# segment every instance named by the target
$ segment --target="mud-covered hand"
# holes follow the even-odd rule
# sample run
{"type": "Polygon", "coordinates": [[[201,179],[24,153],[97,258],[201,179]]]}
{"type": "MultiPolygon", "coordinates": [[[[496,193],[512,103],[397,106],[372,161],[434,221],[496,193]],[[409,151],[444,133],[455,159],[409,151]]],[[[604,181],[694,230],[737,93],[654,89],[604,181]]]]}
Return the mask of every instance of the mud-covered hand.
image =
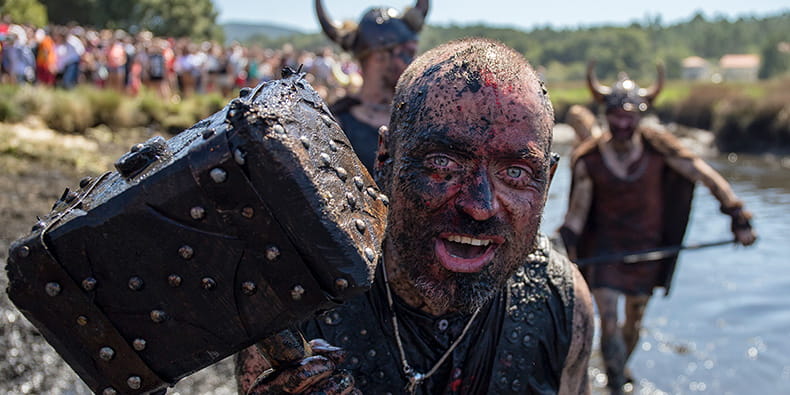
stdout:
{"type": "Polygon", "coordinates": [[[752,213],[743,208],[743,204],[741,203],[729,209],[723,209],[721,210],[732,217],[731,229],[738,243],[745,246],[749,246],[755,242],[757,237],[751,225],[752,213]]]}
{"type": "Polygon", "coordinates": [[[736,239],[741,245],[748,246],[752,244],[756,241],[757,237],[756,233],[754,231],[751,227],[746,228],[737,228],[733,230],[736,239]]]}
{"type": "Polygon", "coordinates": [[[248,395],[274,394],[312,394],[316,393],[327,394],[362,394],[354,386],[353,376],[348,372],[337,368],[343,361],[346,355],[346,351],[331,345],[323,339],[314,339],[309,342],[313,355],[307,357],[292,365],[280,367],[276,370],[269,370],[261,374],[255,381],[247,392],[248,395]]]}

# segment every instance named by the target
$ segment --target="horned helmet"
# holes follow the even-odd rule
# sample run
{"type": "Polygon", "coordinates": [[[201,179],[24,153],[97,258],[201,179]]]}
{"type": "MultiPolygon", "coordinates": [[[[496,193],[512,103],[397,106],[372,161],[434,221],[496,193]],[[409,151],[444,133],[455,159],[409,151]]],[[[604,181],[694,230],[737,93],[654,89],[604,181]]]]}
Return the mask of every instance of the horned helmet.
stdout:
{"type": "Polygon", "coordinates": [[[617,82],[610,87],[602,85],[597,79],[594,72],[595,61],[589,61],[587,69],[587,84],[596,101],[605,105],[607,111],[612,109],[619,108],[628,111],[635,111],[642,112],[646,111],[663,88],[665,77],[663,65],[659,62],[656,66],[657,70],[657,80],[652,86],[646,89],[640,87],[624,72],[619,73],[617,82]]]}
{"type": "Polygon", "coordinates": [[[422,28],[429,9],[430,0],[416,0],[415,6],[407,8],[402,14],[392,8],[372,8],[365,13],[358,24],[350,21],[339,23],[328,16],[324,8],[321,0],[315,0],[315,6],[318,18],[324,32],[330,39],[340,45],[344,50],[352,53],[356,58],[360,59],[374,50],[387,49],[409,41],[417,41],[417,34],[422,28]]]}

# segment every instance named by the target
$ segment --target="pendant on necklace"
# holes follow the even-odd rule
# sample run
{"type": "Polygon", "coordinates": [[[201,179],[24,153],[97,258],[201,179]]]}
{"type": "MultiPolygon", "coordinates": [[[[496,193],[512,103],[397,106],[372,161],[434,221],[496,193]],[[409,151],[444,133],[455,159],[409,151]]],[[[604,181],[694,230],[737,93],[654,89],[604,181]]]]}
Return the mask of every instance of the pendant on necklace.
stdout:
{"type": "Polygon", "coordinates": [[[408,380],[409,382],[406,387],[406,391],[410,394],[414,394],[418,386],[422,383],[425,378],[424,374],[417,372],[415,372],[408,375],[408,380]]]}

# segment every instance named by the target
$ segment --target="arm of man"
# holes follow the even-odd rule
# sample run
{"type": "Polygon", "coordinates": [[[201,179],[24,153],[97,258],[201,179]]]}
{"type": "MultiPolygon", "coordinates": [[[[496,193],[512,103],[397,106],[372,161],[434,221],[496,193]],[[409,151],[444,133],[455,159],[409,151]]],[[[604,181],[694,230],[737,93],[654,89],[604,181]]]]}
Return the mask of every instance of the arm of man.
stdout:
{"type": "Polygon", "coordinates": [[[565,395],[576,394],[590,394],[591,390],[588,378],[587,371],[592,345],[594,330],[593,318],[594,314],[590,293],[585,281],[578,270],[574,266],[574,287],[575,299],[572,325],[573,329],[571,343],[562,373],[559,394],[565,395]]]}
{"type": "Polygon", "coordinates": [[[578,139],[577,143],[580,143],[591,137],[595,138],[601,135],[602,132],[597,124],[595,115],[586,107],[579,105],[574,105],[570,107],[566,116],[566,123],[570,125],[574,130],[578,139]]]}
{"type": "Polygon", "coordinates": [[[737,240],[743,245],[747,246],[752,244],[756,239],[756,235],[752,229],[750,224],[751,214],[743,208],[743,203],[736,196],[728,182],[716,171],[700,158],[692,158],[668,157],[666,160],[669,166],[690,180],[695,182],[700,181],[706,186],[720,203],[723,212],[731,216],[733,221],[732,230],[737,240]]]}
{"type": "Polygon", "coordinates": [[[578,160],[575,165],[573,173],[573,188],[570,194],[569,208],[566,214],[564,222],[560,230],[569,259],[576,260],[577,256],[576,245],[576,240],[583,230],[588,216],[592,201],[593,187],[593,183],[582,160],[578,160]]]}

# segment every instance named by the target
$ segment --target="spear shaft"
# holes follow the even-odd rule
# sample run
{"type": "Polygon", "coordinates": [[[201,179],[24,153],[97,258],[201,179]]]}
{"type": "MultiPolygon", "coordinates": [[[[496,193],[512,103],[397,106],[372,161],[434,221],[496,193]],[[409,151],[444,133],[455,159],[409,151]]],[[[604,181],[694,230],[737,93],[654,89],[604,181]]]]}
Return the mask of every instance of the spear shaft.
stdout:
{"type": "Polygon", "coordinates": [[[579,267],[614,261],[621,261],[627,264],[632,264],[640,262],[653,261],[671,257],[676,255],[682,250],[694,250],[736,243],[736,239],[728,239],[717,241],[691,244],[660,247],[649,249],[634,251],[608,254],[579,259],[575,262],[579,267]]]}

